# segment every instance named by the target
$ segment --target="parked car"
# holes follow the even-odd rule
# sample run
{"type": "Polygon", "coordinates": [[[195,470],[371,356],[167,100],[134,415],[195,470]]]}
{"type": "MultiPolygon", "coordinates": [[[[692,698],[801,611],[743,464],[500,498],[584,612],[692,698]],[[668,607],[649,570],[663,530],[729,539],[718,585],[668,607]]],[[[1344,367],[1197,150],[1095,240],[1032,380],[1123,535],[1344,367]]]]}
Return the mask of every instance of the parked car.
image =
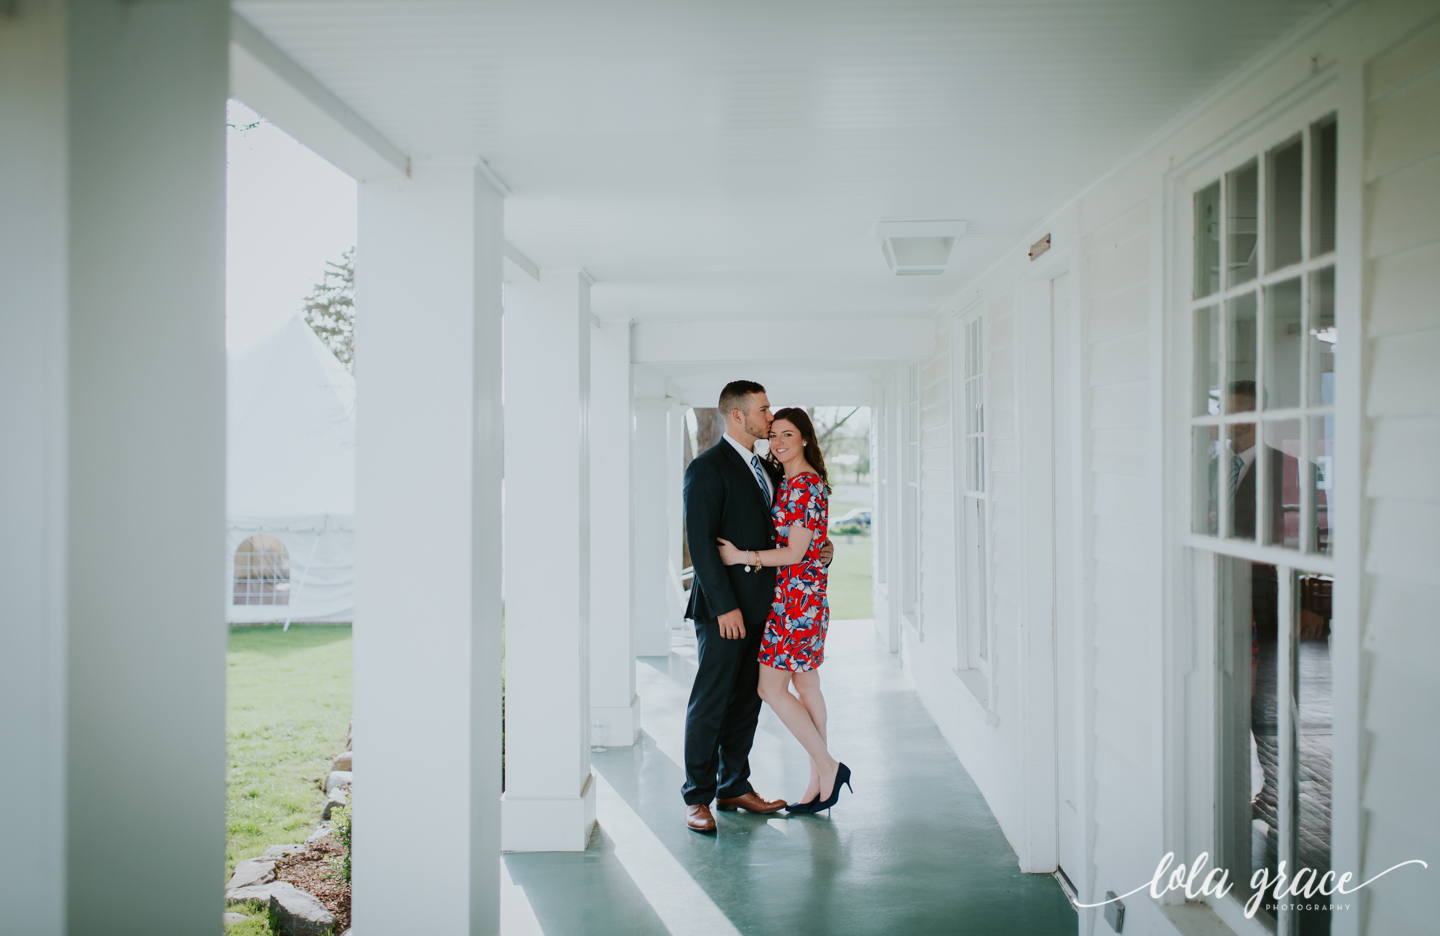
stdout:
{"type": "Polygon", "coordinates": [[[848,526],[857,526],[866,531],[870,530],[872,514],[871,508],[854,508],[838,518],[831,518],[829,526],[832,530],[848,526]]]}

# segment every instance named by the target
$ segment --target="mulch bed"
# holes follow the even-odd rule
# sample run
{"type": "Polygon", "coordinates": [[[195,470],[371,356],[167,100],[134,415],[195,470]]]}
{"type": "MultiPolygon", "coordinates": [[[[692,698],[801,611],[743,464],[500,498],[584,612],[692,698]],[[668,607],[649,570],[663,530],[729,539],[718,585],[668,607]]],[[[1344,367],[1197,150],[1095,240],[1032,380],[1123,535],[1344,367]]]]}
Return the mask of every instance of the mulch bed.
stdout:
{"type": "Polygon", "coordinates": [[[275,871],[278,880],[288,882],[316,897],[337,920],[336,933],[342,933],[350,927],[351,909],[351,884],[338,879],[338,872],[332,868],[329,860],[343,854],[343,846],[331,836],[308,845],[305,851],[283,857],[276,862],[275,871]]]}

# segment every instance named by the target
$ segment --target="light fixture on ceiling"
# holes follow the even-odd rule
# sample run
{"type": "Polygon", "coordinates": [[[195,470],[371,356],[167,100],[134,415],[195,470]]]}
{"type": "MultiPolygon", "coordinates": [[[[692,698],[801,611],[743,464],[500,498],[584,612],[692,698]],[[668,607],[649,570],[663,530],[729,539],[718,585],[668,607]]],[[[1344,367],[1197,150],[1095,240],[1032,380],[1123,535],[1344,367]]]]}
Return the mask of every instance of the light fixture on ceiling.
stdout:
{"type": "Polygon", "coordinates": [[[888,265],[893,275],[938,275],[944,272],[952,256],[955,244],[967,231],[966,221],[888,221],[877,224],[877,233],[888,265]]]}

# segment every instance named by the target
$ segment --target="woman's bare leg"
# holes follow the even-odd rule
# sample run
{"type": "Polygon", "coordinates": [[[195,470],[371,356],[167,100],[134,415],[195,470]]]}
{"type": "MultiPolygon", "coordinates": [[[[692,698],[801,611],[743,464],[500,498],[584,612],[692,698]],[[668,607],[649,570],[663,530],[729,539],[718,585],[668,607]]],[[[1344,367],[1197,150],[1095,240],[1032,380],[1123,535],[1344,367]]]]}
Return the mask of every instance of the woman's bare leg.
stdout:
{"type": "MultiPolygon", "coordinates": [[[[818,670],[795,672],[791,680],[820,737],[828,744],[827,729],[827,711],[821,691],[818,670]]],[[[800,802],[809,802],[821,793],[822,779],[819,766],[812,757],[810,763],[810,777],[800,802]]]]}
{"type": "Polygon", "coordinates": [[[802,701],[789,692],[788,685],[794,673],[761,664],[758,691],[760,696],[771,708],[806,750],[818,770],[821,796],[829,796],[839,764],[829,755],[825,742],[802,701]]]}

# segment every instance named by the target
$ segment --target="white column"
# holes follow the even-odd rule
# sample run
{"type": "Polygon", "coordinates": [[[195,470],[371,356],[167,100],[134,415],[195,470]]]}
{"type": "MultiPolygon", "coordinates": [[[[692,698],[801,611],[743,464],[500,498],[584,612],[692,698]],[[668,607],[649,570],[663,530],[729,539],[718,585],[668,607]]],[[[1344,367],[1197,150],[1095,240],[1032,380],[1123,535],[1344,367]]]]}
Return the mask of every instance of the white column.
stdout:
{"type": "Polygon", "coordinates": [[[6,752],[0,773],[0,903],[16,933],[56,936],[65,932],[65,634],[66,513],[65,472],[67,316],[66,35],[62,3],[30,5],[22,15],[0,19],[0,128],[0,232],[0,530],[0,593],[6,597],[0,624],[0,751],[6,752]]]}
{"type": "MultiPolygon", "coordinates": [[[[595,822],[595,792],[590,764],[589,682],[590,510],[588,433],[591,353],[590,280],[584,272],[542,273],[540,281],[507,287],[505,324],[506,456],[505,590],[506,606],[505,793],[503,797],[503,848],[508,851],[584,851],[595,822]]],[[[616,536],[617,548],[624,548],[624,536],[616,536]]]]}
{"type": "Polygon", "coordinates": [[[357,277],[356,614],[354,648],[355,791],[360,805],[355,822],[354,920],[361,933],[496,934],[499,925],[500,605],[502,436],[500,300],[503,248],[503,202],[469,163],[416,162],[409,177],[361,183],[357,277]],[[436,795],[445,800],[444,816],[427,815],[416,804],[436,795]]]}
{"type": "Polygon", "coordinates": [[[685,414],[688,408],[672,400],[667,415],[667,432],[665,458],[667,509],[666,525],[667,537],[666,625],[668,629],[678,629],[682,626],[686,605],[681,575],[684,565],[683,491],[685,414]]]}
{"type": "Polygon", "coordinates": [[[877,509],[874,522],[877,539],[883,536],[883,544],[876,542],[883,553],[884,582],[883,586],[884,602],[876,602],[874,626],[889,652],[898,652],[900,648],[901,615],[904,601],[903,564],[901,504],[901,490],[904,480],[901,458],[903,447],[902,425],[904,383],[899,368],[891,367],[881,378],[883,406],[875,412],[879,459],[871,468],[881,472],[882,480],[877,497],[877,509]]]}
{"type": "Polygon", "coordinates": [[[634,519],[633,606],[636,654],[640,656],[667,656],[670,650],[669,555],[671,543],[669,526],[668,423],[671,400],[636,397],[634,401],[634,426],[633,515],[634,519]]]}
{"type": "Polygon", "coordinates": [[[609,321],[593,329],[591,355],[590,455],[591,513],[590,667],[591,679],[590,712],[592,744],[607,746],[629,746],[637,740],[640,729],[640,701],[636,692],[634,631],[631,610],[631,452],[632,408],[629,321],[609,321]]]}
{"type": "Polygon", "coordinates": [[[28,934],[154,932],[155,908],[135,898],[165,882],[164,928],[182,933],[216,928],[224,859],[224,220],[228,5],[217,1],[176,4],[70,3],[36,0],[9,7],[0,18],[0,525],[0,590],[6,602],[0,632],[0,930],[28,934]]]}

